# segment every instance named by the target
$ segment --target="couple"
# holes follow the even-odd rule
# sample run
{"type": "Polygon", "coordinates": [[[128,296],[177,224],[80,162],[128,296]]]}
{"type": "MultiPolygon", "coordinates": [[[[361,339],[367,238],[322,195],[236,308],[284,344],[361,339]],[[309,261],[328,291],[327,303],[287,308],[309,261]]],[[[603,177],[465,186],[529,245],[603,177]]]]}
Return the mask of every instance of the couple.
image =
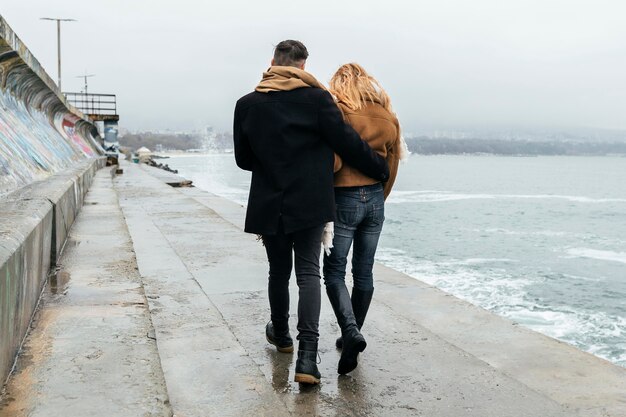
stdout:
{"type": "Polygon", "coordinates": [[[289,332],[289,281],[293,264],[299,289],[297,335],[299,343],[294,381],[317,385],[321,378],[316,364],[321,296],[319,259],[323,237],[335,225],[331,244],[326,244],[323,270],[326,290],[341,329],[341,336],[335,344],[343,351],[337,368],[340,375],[356,369],[358,354],[366,348],[366,340],[360,332],[374,292],[372,271],[375,253],[384,218],[384,202],[394,182],[402,147],[397,119],[391,110],[389,98],[380,85],[357,64],[342,65],[330,81],[330,93],[304,68],[309,52],[301,42],[287,39],[276,46],[271,64],[255,91],[241,98],[236,105],[234,119],[234,149],[237,166],[252,173],[252,177],[244,231],[261,235],[269,263],[268,293],[272,320],[266,325],[266,339],[281,352],[293,353],[293,341],[289,332]],[[354,284],[351,298],[345,283],[347,255],[353,243],[352,269],[354,284]]]}

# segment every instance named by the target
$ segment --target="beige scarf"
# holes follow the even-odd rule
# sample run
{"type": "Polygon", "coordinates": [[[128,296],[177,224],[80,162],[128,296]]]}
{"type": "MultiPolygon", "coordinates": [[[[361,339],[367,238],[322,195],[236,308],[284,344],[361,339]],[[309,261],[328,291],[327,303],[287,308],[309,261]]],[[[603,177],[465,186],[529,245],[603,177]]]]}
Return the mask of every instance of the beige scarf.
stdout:
{"type": "Polygon", "coordinates": [[[273,91],[290,91],[298,88],[309,87],[320,88],[325,90],[325,87],[311,74],[295,67],[287,66],[271,66],[267,71],[263,73],[263,78],[257,86],[255,91],[263,93],[267,93],[273,91]]]}

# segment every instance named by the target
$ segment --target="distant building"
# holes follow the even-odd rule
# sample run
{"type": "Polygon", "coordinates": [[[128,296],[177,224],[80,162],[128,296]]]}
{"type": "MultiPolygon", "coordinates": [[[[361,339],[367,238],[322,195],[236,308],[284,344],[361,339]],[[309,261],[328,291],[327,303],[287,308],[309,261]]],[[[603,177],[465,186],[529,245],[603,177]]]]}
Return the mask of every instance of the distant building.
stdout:
{"type": "Polygon", "coordinates": [[[152,153],[149,149],[145,147],[142,147],[138,149],[136,153],[137,153],[140,162],[146,162],[151,158],[152,154],[152,153]]]}

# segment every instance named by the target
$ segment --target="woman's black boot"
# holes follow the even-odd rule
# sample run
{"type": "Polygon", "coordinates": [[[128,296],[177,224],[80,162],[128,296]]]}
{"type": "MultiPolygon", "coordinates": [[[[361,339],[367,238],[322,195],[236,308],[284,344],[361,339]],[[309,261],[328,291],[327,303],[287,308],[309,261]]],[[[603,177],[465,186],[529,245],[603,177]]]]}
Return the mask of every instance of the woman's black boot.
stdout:
{"type": "MultiPolygon", "coordinates": [[[[373,296],[374,289],[368,290],[366,291],[353,288],[352,292],[351,301],[353,311],[358,329],[361,330],[368,312],[373,296]]],[[[342,337],[338,337],[336,341],[336,347],[341,350],[343,346],[343,341],[342,337]]]]}
{"type": "Polygon", "coordinates": [[[320,382],[321,375],[318,370],[317,365],[317,342],[303,341],[302,339],[299,343],[298,355],[296,363],[295,374],[295,382],[310,384],[319,384],[320,382]]]}
{"type": "Polygon", "coordinates": [[[350,296],[344,284],[327,287],[327,293],[335,314],[342,333],[343,348],[338,366],[338,374],[344,374],[349,373],[357,367],[358,363],[358,354],[366,348],[367,344],[363,336],[358,329],[352,307],[350,296]]]}

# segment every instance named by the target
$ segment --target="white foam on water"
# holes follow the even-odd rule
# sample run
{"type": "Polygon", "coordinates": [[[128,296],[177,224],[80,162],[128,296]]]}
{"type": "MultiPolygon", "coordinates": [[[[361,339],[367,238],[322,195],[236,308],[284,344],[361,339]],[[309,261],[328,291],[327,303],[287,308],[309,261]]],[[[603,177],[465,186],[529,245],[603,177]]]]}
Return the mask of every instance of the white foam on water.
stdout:
{"type": "MultiPolygon", "coordinates": [[[[520,278],[511,276],[506,270],[491,267],[487,270],[473,269],[472,265],[515,262],[509,259],[472,258],[439,262],[412,258],[400,249],[378,248],[377,261],[417,279],[437,287],[455,296],[519,323],[535,331],[571,344],[583,350],[626,367],[626,318],[607,314],[603,312],[578,309],[571,307],[555,307],[538,304],[528,296],[527,289],[537,283],[529,277],[520,278]]],[[[586,277],[576,277],[582,279],[586,277]]]]}
{"type": "Polygon", "coordinates": [[[563,273],[562,275],[567,278],[571,280],[576,280],[592,282],[598,282],[603,281],[599,278],[595,278],[570,274],[563,273]]]}
{"type": "Polygon", "coordinates": [[[427,283],[438,287],[458,297],[479,305],[485,308],[492,309],[500,305],[523,301],[520,296],[524,294],[523,288],[532,283],[526,279],[510,279],[503,269],[490,268],[489,276],[471,266],[483,264],[516,262],[517,260],[493,258],[472,258],[439,262],[415,259],[407,256],[403,251],[396,249],[379,248],[375,260],[427,283]]]}
{"type": "Polygon", "coordinates": [[[487,194],[467,194],[455,193],[444,191],[393,191],[385,202],[389,204],[412,203],[425,203],[438,202],[453,201],[471,199],[488,199],[495,198],[495,196],[487,194]]]}
{"type": "Polygon", "coordinates": [[[545,230],[537,231],[520,231],[512,230],[501,228],[490,228],[486,229],[472,229],[472,231],[478,232],[495,233],[509,235],[532,236],[560,237],[568,235],[566,232],[558,231],[545,230]]]}
{"type": "Polygon", "coordinates": [[[608,203],[626,203],[626,198],[595,198],[584,196],[556,195],[556,194],[489,194],[477,193],[473,194],[463,193],[457,193],[449,191],[425,190],[420,191],[393,191],[386,202],[390,204],[413,203],[425,203],[442,202],[464,200],[491,199],[556,199],[579,203],[591,203],[595,204],[608,203]]]}
{"type": "Polygon", "coordinates": [[[518,260],[506,258],[468,258],[468,259],[456,261],[451,261],[446,264],[453,265],[478,265],[494,263],[514,263],[519,262],[518,260]]]}
{"type": "Polygon", "coordinates": [[[570,257],[587,258],[599,260],[617,262],[626,264],[626,252],[618,252],[602,250],[598,250],[589,248],[571,248],[567,250],[567,253],[570,257]]]}

